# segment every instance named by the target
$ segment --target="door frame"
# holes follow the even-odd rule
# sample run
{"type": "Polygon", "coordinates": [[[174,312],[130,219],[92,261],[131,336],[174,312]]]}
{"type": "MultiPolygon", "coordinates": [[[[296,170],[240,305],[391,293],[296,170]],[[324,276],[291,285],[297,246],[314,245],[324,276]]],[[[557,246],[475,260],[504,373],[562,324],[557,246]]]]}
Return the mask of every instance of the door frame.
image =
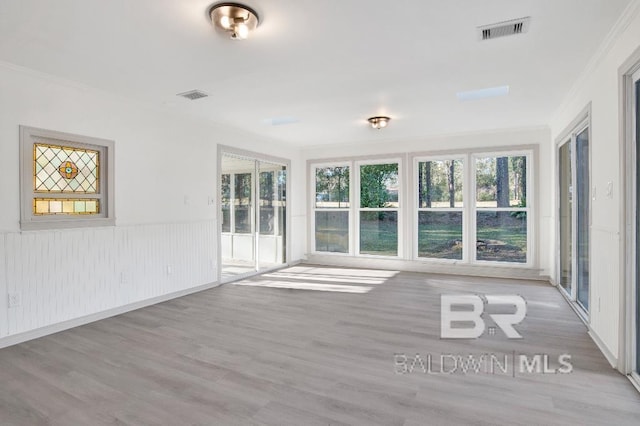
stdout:
{"type": "MultiPolygon", "coordinates": [[[[554,150],[555,164],[554,168],[555,182],[555,206],[554,210],[556,215],[555,226],[555,245],[556,261],[554,275],[555,284],[562,295],[569,301],[571,306],[585,324],[589,324],[589,314],[577,300],[577,281],[576,268],[577,262],[576,255],[577,249],[575,239],[572,240],[572,274],[571,293],[566,292],[560,284],[561,276],[561,265],[560,258],[561,254],[560,233],[560,166],[559,149],[566,143],[572,144],[571,155],[572,171],[571,169],[572,187],[575,189],[577,173],[574,160],[577,154],[576,149],[576,136],[584,130],[588,128],[589,150],[588,174],[590,185],[592,181],[592,124],[591,101],[586,106],[559,135],[555,141],[554,150]]],[[[577,219],[576,191],[574,190],[571,216],[572,220],[572,238],[574,238],[577,219]]],[[[592,196],[588,200],[588,208],[590,213],[589,228],[591,228],[592,218],[592,196]]],[[[590,287],[589,292],[589,307],[593,306],[592,299],[592,292],[590,287]]]]}
{"type": "Polygon", "coordinates": [[[640,367],[636,365],[636,347],[640,332],[636,327],[637,311],[640,307],[636,303],[638,289],[636,282],[636,214],[638,200],[636,196],[638,169],[636,163],[636,153],[634,106],[634,83],[640,76],[640,46],[633,53],[620,67],[618,71],[619,80],[620,142],[619,178],[621,183],[620,218],[621,228],[620,248],[622,255],[620,259],[620,270],[621,282],[619,294],[620,317],[619,352],[617,369],[629,377],[636,388],[640,391],[640,376],[637,371],[640,367]]]}
{"type": "MultiPolygon", "coordinates": [[[[221,283],[225,283],[245,278],[266,272],[283,268],[288,266],[291,258],[291,180],[291,160],[257,152],[241,149],[226,145],[218,144],[217,149],[215,186],[216,190],[215,201],[216,211],[215,215],[217,238],[217,281],[221,283]],[[259,162],[265,162],[285,166],[286,168],[286,223],[284,231],[285,233],[285,258],[284,263],[271,268],[259,269],[258,247],[259,223],[256,218],[259,214],[259,209],[256,203],[257,196],[256,187],[260,179],[253,179],[252,198],[254,203],[255,215],[254,213],[255,228],[254,237],[256,241],[254,245],[254,251],[256,270],[222,280],[222,222],[221,217],[222,205],[220,193],[221,183],[222,158],[224,154],[229,154],[233,156],[238,156],[259,162]]],[[[257,162],[254,169],[258,168],[257,162]]]]}

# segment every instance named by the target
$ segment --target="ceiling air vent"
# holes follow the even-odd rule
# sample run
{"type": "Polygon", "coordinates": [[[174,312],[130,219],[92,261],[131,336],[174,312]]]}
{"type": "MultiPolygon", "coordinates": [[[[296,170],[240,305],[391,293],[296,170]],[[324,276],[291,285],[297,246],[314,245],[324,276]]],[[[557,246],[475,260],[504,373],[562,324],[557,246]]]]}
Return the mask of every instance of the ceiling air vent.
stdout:
{"type": "Polygon", "coordinates": [[[193,101],[194,100],[200,99],[209,96],[209,95],[199,90],[193,90],[186,92],[177,94],[177,96],[180,96],[193,101]]]}
{"type": "Polygon", "coordinates": [[[487,40],[501,37],[526,33],[529,27],[530,17],[526,17],[517,19],[478,27],[479,40],[487,40]]]}

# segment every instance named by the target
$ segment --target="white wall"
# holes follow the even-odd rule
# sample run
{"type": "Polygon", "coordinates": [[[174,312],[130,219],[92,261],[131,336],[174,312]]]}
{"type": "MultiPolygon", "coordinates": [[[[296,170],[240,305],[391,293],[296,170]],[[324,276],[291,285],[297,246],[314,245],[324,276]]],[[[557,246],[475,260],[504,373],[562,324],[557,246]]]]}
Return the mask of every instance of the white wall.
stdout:
{"type": "MultiPolygon", "coordinates": [[[[550,157],[550,137],[549,128],[543,127],[526,129],[513,129],[485,132],[457,134],[429,137],[417,140],[388,140],[367,144],[327,146],[314,147],[303,150],[302,155],[304,161],[332,158],[399,154],[492,148],[507,148],[523,145],[534,145],[538,147],[538,159],[534,173],[537,181],[538,229],[533,236],[538,240],[539,251],[537,268],[540,270],[533,272],[538,276],[549,276],[551,272],[548,255],[549,239],[549,230],[552,225],[551,216],[551,175],[553,168],[545,161],[539,161],[550,157]]],[[[389,263],[389,267],[401,267],[413,270],[429,270],[435,271],[451,270],[450,265],[443,268],[421,262],[422,267],[416,269],[416,262],[404,262],[400,263],[389,263]]],[[[503,275],[505,271],[499,272],[497,267],[492,273],[491,268],[473,266],[468,268],[463,265],[456,265],[456,272],[503,275]]],[[[378,260],[372,262],[360,259],[356,262],[369,265],[376,262],[379,266],[385,263],[378,260]]]]}
{"type": "MultiPolygon", "coordinates": [[[[2,207],[0,211],[0,347],[5,337],[215,282],[217,278],[217,242],[216,207],[208,203],[209,197],[217,197],[216,156],[218,143],[266,153],[277,152],[293,161],[292,194],[300,193],[304,188],[294,180],[299,167],[299,152],[291,147],[274,143],[241,131],[187,118],[176,112],[133,101],[8,64],[0,64],[0,198],[2,207]],[[20,232],[18,125],[24,125],[115,140],[115,191],[116,227],[20,232]],[[21,297],[21,307],[7,308],[7,292],[17,292],[21,297]]],[[[291,204],[294,229],[297,222],[300,227],[303,203],[291,204]]],[[[301,245],[293,240],[292,261],[302,256],[301,245]]]]}
{"type": "MultiPolygon", "coordinates": [[[[621,112],[619,109],[618,69],[640,44],[640,19],[638,2],[634,2],[627,13],[618,23],[595,56],[551,122],[552,141],[556,140],[570,123],[591,102],[592,107],[591,150],[592,219],[591,236],[591,295],[590,326],[597,339],[604,344],[604,351],[615,358],[619,357],[619,339],[621,331],[619,294],[623,278],[619,266],[621,262],[620,241],[624,225],[621,221],[620,145],[619,122],[621,112]],[[613,192],[610,198],[605,195],[608,182],[613,183],[613,192]]],[[[556,244],[554,231],[550,228],[548,237],[552,243],[551,248],[556,244]]],[[[555,164],[555,148],[550,151],[549,164],[555,164]]],[[[549,258],[551,268],[555,268],[555,255],[549,258]]],[[[558,185],[554,171],[553,189],[558,185]]],[[[553,218],[555,222],[555,205],[553,218]]]]}

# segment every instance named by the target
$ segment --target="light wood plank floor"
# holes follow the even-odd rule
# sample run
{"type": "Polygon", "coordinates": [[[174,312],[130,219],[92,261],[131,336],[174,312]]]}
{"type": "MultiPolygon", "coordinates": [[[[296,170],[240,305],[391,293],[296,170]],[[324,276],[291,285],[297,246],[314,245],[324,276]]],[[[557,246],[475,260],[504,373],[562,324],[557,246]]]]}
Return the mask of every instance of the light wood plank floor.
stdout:
{"type": "Polygon", "coordinates": [[[594,424],[611,425],[640,424],[640,396],[625,378],[613,370],[595,346],[582,324],[553,287],[533,282],[333,268],[302,265],[213,289],[0,350],[0,424],[5,425],[154,425],[425,425],[448,424],[504,425],[594,424]],[[528,302],[528,316],[517,328],[523,334],[523,340],[508,340],[499,332],[472,341],[440,340],[440,295],[446,293],[521,294],[528,302]],[[441,354],[514,354],[550,354],[553,366],[561,353],[571,354],[574,370],[569,374],[535,374],[439,373],[441,354]],[[395,354],[435,356],[432,375],[418,369],[400,375],[395,354]]]}

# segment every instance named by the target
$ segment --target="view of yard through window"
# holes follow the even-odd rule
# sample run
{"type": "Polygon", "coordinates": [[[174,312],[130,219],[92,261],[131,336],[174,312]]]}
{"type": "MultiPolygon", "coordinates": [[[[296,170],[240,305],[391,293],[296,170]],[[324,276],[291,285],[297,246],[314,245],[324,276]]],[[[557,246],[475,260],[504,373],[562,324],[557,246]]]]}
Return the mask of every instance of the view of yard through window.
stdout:
{"type": "Polygon", "coordinates": [[[526,156],[513,156],[511,157],[488,157],[476,158],[475,162],[476,170],[476,252],[477,260],[527,263],[527,205],[526,201],[527,189],[526,156]]]}
{"type": "MultiPolygon", "coordinates": [[[[504,156],[462,154],[457,157],[416,160],[413,188],[417,209],[413,215],[417,233],[406,237],[413,239],[416,258],[521,263],[528,263],[528,241],[527,166],[528,156],[521,154],[504,156]],[[471,202],[464,199],[471,195],[471,202]]],[[[400,252],[401,184],[399,162],[356,162],[312,168],[315,183],[314,220],[315,251],[384,256],[398,256],[400,252]],[[351,190],[357,195],[357,205],[352,205],[350,197],[351,190]],[[355,241],[350,238],[351,229],[356,231],[355,241]],[[351,241],[356,245],[355,252],[350,246],[351,241]]]]}
{"type": "Polygon", "coordinates": [[[323,252],[349,253],[349,214],[350,168],[346,165],[336,167],[324,167],[315,169],[315,250],[323,252]]]}
{"type": "Polygon", "coordinates": [[[450,160],[425,161],[418,163],[418,256],[428,258],[463,259],[463,161],[458,159],[450,160]]]}
{"type": "Polygon", "coordinates": [[[360,166],[360,254],[398,256],[398,217],[399,197],[399,170],[398,163],[391,163],[387,164],[368,164],[360,166]]]}

